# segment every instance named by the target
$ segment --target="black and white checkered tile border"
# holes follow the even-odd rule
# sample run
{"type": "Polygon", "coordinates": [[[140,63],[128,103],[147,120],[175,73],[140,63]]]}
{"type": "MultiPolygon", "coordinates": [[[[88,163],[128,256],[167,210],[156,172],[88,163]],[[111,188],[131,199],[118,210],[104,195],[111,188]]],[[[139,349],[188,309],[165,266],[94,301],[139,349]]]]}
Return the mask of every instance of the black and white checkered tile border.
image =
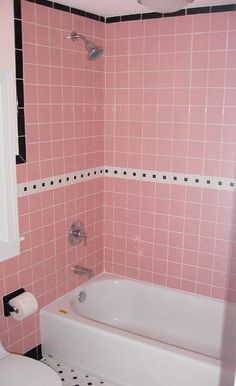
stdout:
{"type": "Polygon", "coordinates": [[[192,187],[198,187],[216,189],[231,191],[236,191],[236,179],[222,178],[207,176],[157,171],[115,167],[102,166],[97,168],[86,169],[63,175],[56,176],[40,180],[36,180],[25,183],[18,184],[18,196],[20,197],[46,191],[52,189],[77,183],[97,178],[104,176],[121,178],[126,179],[142,181],[162,183],[191,186],[192,187]]]}

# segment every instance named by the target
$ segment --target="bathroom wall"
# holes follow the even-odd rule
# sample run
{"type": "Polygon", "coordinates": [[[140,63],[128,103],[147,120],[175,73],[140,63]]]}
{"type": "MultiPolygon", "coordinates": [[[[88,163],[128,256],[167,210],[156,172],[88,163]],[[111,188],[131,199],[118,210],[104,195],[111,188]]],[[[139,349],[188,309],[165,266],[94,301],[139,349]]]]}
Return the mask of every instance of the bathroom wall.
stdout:
{"type": "Polygon", "coordinates": [[[235,12],[223,12],[106,24],[106,86],[105,109],[105,163],[107,170],[105,181],[105,221],[104,238],[106,270],[137,279],[216,298],[236,300],[235,273],[235,213],[236,91],[236,23],[235,12]]]}
{"type": "MultiPolygon", "coordinates": [[[[236,271],[234,255],[235,211],[234,201],[235,195],[235,121],[236,85],[235,81],[236,39],[235,13],[231,12],[106,24],[29,2],[22,1],[27,163],[17,165],[19,189],[19,217],[21,234],[24,238],[21,247],[21,255],[0,264],[1,296],[19,287],[34,292],[41,307],[76,286],[78,281],[69,268],[76,262],[93,267],[96,274],[105,270],[142,280],[213,297],[235,299],[235,275],[236,271]],[[105,47],[105,56],[95,62],[88,62],[82,42],[74,44],[65,37],[74,29],[105,47]],[[84,221],[88,235],[88,245],[72,248],[67,242],[67,229],[76,218],[84,221]],[[106,165],[104,180],[100,173],[102,165],[106,165]]],[[[17,352],[26,352],[40,343],[38,314],[20,323],[3,316],[0,309],[0,338],[7,349],[17,352]]]]}
{"type": "MultiPolygon", "coordinates": [[[[40,308],[78,285],[78,279],[69,268],[77,262],[94,269],[95,275],[103,270],[102,238],[103,202],[103,178],[88,179],[87,173],[83,175],[74,172],[88,169],[94,170],[103,165],[103,132],[104,58],[92,63],[86,59],[86,54],[82,41],[75,44],[66,38],[73,29],[84,34],[100,45],[104,46],[104,24],[69,13],[28,2],[22,1],[23,52],[24,58],[24,76],[25,86],[24,91],[27,150],[27,163],[17,165],[17,170],[19,189],[19,212],[20,234],[25,238],[21,245],[21,255],[0,264],[1,297],[21,286],[35,294],[40,308]],[[86,247],[82,245],[71,247],[67,240],[67,232],[71,224],[78,219],[84,222],[88,236],[88,243],[86,247]],[[59,187],[60,181],[59,176],[63,187],[59,187]]],[[[5,347],[14,352],[26,352],[40,343],[38,314],[28,318],[23,322],[16,322],[11,318],[4,318],[1,305],[0,316],[0,337],[5,347]]]]}

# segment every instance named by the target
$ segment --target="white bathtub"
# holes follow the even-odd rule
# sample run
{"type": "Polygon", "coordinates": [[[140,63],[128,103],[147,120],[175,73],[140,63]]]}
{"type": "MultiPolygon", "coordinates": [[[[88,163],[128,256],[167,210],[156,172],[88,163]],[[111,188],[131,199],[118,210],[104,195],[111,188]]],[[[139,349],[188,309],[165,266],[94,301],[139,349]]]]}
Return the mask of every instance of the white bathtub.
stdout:
{"type": "Polygon", "coordinates": [[[155,286],[109,274],[103,274],[88,282],[45,307],[40,313],[43,353],[52,355],[66,364],[86,370],[93,374],[100,376],[116,385],[131,386],[233,386],[236,341],[235,336],[236,316],[235,305],[203,297],[155,286]],[[81,291],[85,291],[86,297],[84,302],[79,302],[78,298],[81,291]],[[227,323],[227,335],[224,330],[225,316],[230,317],[230,323],[227,323]],[[224,348],[224,340],[228,347],[224,348]]]}

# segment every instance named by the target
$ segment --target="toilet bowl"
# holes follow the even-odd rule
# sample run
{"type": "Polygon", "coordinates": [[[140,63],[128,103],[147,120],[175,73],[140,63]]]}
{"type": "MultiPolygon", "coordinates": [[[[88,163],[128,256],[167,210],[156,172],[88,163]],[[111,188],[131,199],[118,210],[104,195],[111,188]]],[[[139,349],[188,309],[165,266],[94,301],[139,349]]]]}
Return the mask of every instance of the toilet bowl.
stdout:
{"type": "Polygon", "coordinates": [[[16,354],[11,354],[6,351],[3,347],[0,340],[0,386],[61,386],[62,384],[61,380],[54,370],[53,370],[46,365],[36,360],[16,354]]]}

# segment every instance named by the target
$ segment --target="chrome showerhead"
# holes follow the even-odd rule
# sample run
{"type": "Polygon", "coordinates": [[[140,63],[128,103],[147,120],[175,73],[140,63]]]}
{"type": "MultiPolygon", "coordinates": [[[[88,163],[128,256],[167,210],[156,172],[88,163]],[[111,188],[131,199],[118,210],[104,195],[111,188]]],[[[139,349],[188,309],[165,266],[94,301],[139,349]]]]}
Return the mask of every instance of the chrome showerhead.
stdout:
{"type": "Polygon", "coordinates": [[[76,39],[80,39],[84,41],[85,47],[88,52],[87,58],[90,60],[95,60],[99,58],[103,53],[103,48],[101,47],[96,46],[93,42],[89,40],[84,36],[81,34],[76,33],[78,32],[72,31],[70,35],[67,38],[71,39],[74,42],[78,40],[76,39]]]}

